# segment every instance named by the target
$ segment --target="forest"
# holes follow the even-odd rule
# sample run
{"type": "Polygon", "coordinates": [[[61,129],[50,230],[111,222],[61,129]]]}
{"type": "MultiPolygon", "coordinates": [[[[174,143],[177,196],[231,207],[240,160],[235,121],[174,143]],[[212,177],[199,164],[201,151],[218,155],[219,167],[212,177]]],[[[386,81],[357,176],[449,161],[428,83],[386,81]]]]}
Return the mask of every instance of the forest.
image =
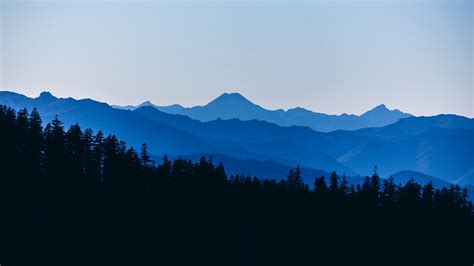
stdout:
{"type": "Polygon", "coordinates": [[[44,125],[37,110],[16,110],[0,105],[0,265],[170,265],[184,264],[253,265],[344,265],[351,264],[400,265],[472,265],[474,261],[474,219],[472,205],[466,190],[457,185],[437,189],[431,183],[419,184],[413,179],[404,184],[397,184],[391,179],[379,178],[376,167],[372,176],[367,176],[362,184],[350,184],[345,177],[333,172],[330,178],[315,177],[314,184],[305,184],[301,177],[301,167],[297,166],[283,179],[263,179],[244,175],[227,176],[224,164],[213,161],[212,157],[203,157],[197,162],[179,158],[172,161],[165,155],[160,163],[153,161],[145,142],[138,151],[115,136],[82,128],[76,124],[66,129],[58,117],[44,125]]]}

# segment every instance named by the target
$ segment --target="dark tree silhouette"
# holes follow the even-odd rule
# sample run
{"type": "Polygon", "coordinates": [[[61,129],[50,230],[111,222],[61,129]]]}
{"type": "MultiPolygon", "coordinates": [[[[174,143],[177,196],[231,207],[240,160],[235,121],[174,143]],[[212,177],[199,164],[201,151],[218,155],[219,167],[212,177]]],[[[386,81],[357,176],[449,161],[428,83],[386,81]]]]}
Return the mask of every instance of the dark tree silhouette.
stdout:
{"type": "Polygon", "coordinates": [[[285,180],[265,180],[241,174],[228,177],[222,163],[215,165],[211,157],[201,157],[197,163],[181,158],[171,161],[166,154],[160,164],[155,164],[146,144],[141,145],[139,152],[114,136],[71,125],[66,131],[58,117],[44,127],[37,111],[20,110],[17,114],[12,108],[0,106],[0,230],[0,263],[64,265],[77,263],[78,258],[86,258],[85,264],[171,264],[195,264],[199,261],[208,265],[209,259],[222,264],[250,265],[277,264],[312,264],[330,257],[330,264],[379,263],[396,255],[413,264],[437,264],[447,258],[445,265],[471,265],[474,260],[473,249],[474,227],[471,203],[466,190],[457,185],[436,189],[431,182],[422,186],[411,179],[405,184],[395,184],[393,178],[380,179],[376,171],[361,184],[353,184],[344,174],[341,181],[335,171],[330,175],[328,187],[324,177],[316,177],[312,191],[303,181],[300,165],[290,170],[285,180]],[[28,258],[36,258],[32,263],[28,258]]]}

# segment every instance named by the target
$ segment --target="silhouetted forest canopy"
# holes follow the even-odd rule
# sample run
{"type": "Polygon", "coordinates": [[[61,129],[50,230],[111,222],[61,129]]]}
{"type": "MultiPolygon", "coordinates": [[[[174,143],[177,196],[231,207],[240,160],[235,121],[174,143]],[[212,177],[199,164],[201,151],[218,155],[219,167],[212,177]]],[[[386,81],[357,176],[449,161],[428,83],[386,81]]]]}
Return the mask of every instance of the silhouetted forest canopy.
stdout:
{"type": "Polygon", "coordinates": [[[391,179],[380,179],[376,171],[361,184],[350,185],[345,177],[333,172],[330,178],[316,177],[313,186],[303,183],[300,166],[291,170],[286,178],[279,181],[241,175],[227,176],[223,165],[203,156],[198,163],[179,158],[171,162],[166,155],[160,163],[152,161],[146,143],[137,151],[115,136],[82,128],[76,124],[66,129],[58,117],[44,126],[38,111],[16,110],[0,105],[0,157],[1,231],[0,264],[7,265],[27,264],[33,262],[39,265],[108,264],[154,265],[207,263],[224,265],[311,264],[326,261],[337,263],[370,263],[391,264],[398,260],[414,264],[472,265],[474,261],[472,203],[468,200],[467,191],[456,185],[436,190],[431,183],[418,185],[413,179],[404,184],[397,184],[391,179]]]}

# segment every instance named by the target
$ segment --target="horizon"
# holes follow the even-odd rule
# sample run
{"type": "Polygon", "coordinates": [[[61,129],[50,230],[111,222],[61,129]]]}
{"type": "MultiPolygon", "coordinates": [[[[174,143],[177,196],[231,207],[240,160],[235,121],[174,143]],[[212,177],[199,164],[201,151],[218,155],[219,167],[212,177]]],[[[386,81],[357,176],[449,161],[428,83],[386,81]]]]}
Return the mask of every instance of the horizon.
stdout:
{"type": "Polygon", "coordinates": [[[148,100],[158,105],[180,104],[187,107],[205,104],[224,92],[237,91],[266,109],[287,109],[297,107],[329,114],[360,114],[382,103],[388,106],[419,116],[427,116],[445,113],[474,117],[473,22],[473,1],[434,1],[328,2],[324,1],[291,3],[269,1],[264,3],[230,2],[201,3],[129,2],[56,2],[52,3],[4,1],[0,4],[1,26],[1,89],[35,96],[45,89],[60,97],[89,98],[116,105],[138,104],[148,100]]]}
{"type": "MultiPolygon", "coordinates": [[[[0,90],[0,92],[9,92],[19,94],[27,97],[32,99],[39,98],[43,93],[47,93],[56,98],[60,99],[64,99],[71,98],[75,100],[83,100],[87,99],[106,104],[112,107],[136,107],[142,104],[150,103],[155,106],[162,107],[177,105],[181,106],[185,108],[189,108],[201,106],[205,106],[215,100],[227,94],[228,95],[236,94],[239,95],[252,104],[259,106],[267,110],[272,111],[282,110],[286,112],[289,110],[301,108],[312,112],[335,116],[348,115],[362,116],[365,113],[373,110],[380,107],[383,107],[390,111],[397,111],[419,117],[423,117],[425,115],[417,115],[405,110],[400,109],[395,107],[388,106],[384,103],[381,103],[368,109],[360,114],[348,113],[342,113],[338,114],[326,113],[316,110],[307,109],[299,106],[291,107],[287,109],[280,108],[274,109],[270,109],[265,107],[260,104],[255,102],[238,92],[225,92],[208,101],[207,103],[191,106],[186,106],[179,103],[175,103],[170,105],[158,105],[152,101],[148,100],[135,104],[131,104],[119,105],[112,103],[102,101],[92,98],[88,97],[82,98],[76,98],[69,96],[62,96],[56,95],[49,91],[42,91],[37,95],[29,95],[12,91],[4,90],[0,90]]],[[[474,117],[465,116],[457,114],[449,113],[441,113],[437,114],[431,115],[428,116],[449,115],[453,115],[465,117],[470,119],[474,119],[474,117]]]]}

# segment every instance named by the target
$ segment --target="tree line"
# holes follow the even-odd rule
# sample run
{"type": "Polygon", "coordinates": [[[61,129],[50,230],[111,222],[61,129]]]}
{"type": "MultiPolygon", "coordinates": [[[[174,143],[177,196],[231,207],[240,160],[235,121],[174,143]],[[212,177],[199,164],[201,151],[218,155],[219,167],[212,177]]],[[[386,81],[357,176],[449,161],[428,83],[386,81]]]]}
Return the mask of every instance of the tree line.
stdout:
{"type": "MultiPolygon", "coordinates": [[[[337,252],[322,246],[353,242],[355,238],[371,247],[377,248],[374,242],[384,242],[392,249],[396,248],[391,241],[410,242],[426,234],[422,244],[435,250],[442,246],[447,251],[457,247],[456,259],[473,258],[470,254],[461,252],[472,245],[459,247],[458,243],[447,245],[438,241],[455,241],[472,235],[472,204],[467,195],[467,190],[455,185],[445,188],[434,188],[432,183],[421,185],[412,179],[405,184],[396,184],[392,178],[381,180],[376,171],[361,184],[349,184],[348,179],[333,172],[329,178],[316,177],[312,188],[303,182],[300,166],[289,171],[287,178],[279,180],[237,175],[228,177],[222,163],[214,164],[212,157],[202,157],[197,163],[179,157],[172,161],[165,155],[158,165],[152,158],[145,143],[138,151],[113,135],[82,128],[76,124],[66,129],[58,117],[44,126],[39,113],[34,109],[29,113],[25,108],[19,111],[0,105],[0,188],[2,213],[8,218],[2,222],[2,230],[12,242],[19,238],[36,244],[21,250],[48,254],[40,243],[57,246],[58,242],[42,242],[37,239],[53,237],[58,241],[76,245],[87,242],[82,234],[72,231],[75,226],[83,229],[93,239],[98,239],[97,234],[104,233],[109,237],[97,241],[107,249],[115,245],[112,234],[117,222],[128,231],[132,228],[146,235],[159,236],[166,240],[153,250],[146,251],[152,241],[126,232],[118,231],[129,242],[146,243],[147,248],[128,247],[124,250],[132,254],[151,253],[166,250],[168,255],[183,252],[195,252],[199,255],[207,254],[201,245],[208,237],[215,251],[212,256],[235,257],[227,263],[248,264],[276,259],[272,254],[281,248],[274,243],[300,243],[284,249],[292,261],[307,261],[307,256],[299,254],[307,248],[317,246],[329,255],[337,252]],[[187,241],[201,239],[189,247],[170,248],[176,239],[187,241]],[[241,252],[239,257],[216,243],[221,243],[241,252]],[[58,228],[62,228],[68,237],[64,240],[58,228]],[[378,231],[389,234],[389,238],[378,236],[378,231]],[[395,232],[413,239],[399,239],[395,232]],[[440,236],[437,242],[428,241],[432,236],[440,236]],[[40,231],[46,229],[52,233],[47,236],[40,231]],[[312,242],[307,240],[312,236],[319,237],[312,242]],[[309,230],[314,226],[319,226],[318,231],[309,230]],[[200,232],[203,228],[208,231],[205,235],[200,232]],[[439,247],[431,247],[435,242],[439,247]]],[[[341,252],[357,253],[364,249],[354,245],[341,252]]],[[[12,253],[20,251],[12,247],[4,249],[12,253]]],[[[377,249],[378,254],[371,254],[377,257],[384,252],[377,249]]]]}

